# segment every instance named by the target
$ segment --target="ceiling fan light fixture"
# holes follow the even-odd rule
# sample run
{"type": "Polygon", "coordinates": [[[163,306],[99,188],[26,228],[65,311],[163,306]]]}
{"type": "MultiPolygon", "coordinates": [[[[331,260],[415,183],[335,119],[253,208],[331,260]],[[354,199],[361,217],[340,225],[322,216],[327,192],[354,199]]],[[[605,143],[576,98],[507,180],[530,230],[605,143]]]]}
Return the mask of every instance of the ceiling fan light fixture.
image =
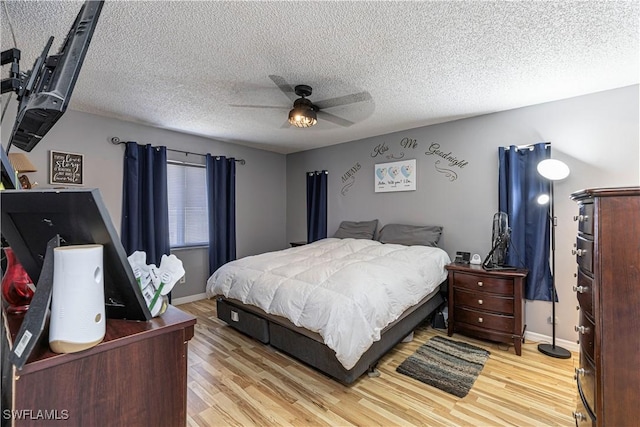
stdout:
{"type": "Polygon", "coordinates": [[[317,123],[317,116],[315,111],[311,108],[303,106],[298,106],[300,107],[295,107],[289,112],[289,116],[288,120],[290,124],[296,127],[303,128],[311,127],[317,123]]]}

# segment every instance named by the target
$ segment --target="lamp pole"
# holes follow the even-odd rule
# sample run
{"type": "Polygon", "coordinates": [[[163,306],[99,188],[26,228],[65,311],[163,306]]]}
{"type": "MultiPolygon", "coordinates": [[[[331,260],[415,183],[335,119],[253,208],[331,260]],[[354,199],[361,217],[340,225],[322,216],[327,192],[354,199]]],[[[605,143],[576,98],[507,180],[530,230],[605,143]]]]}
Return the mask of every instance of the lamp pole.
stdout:
{"type": "Polygon", "coordinates": [[[545,355],[556,358],[567,359],[571,357],[571,353],[567,350],[556,345],[556,315],[555,304],[557,292],[555,282],[556,273],[555,272],[555,230],[557,221],[554,209],[555,202],[554,193],[554,181],[566,178],[570,172],[568,166],[559,160],[549,159],[545,159],[538,164],[537,169],[542,176],[550,181],[550,206],[547,210],[551,228],[551,280],[552,316],[551,320],[552,326],[552,344],[544,343],[538,345],[538,350],[545,355]]]}
{"type": "Polygon", "coordinates": [[[555,302],[557,293],[555,283],[555,237],[556,219],[554,209],[554,183],[551,179],[550,186],[550,207],[547,211],[548,216],[550,208],[551,236],[551,249],[552,253],[551,262],[551,271],[552,275],[551,279],[552,317],[552,344],[543,343],[538,345],[538,350],[542,353],[549,356],[557,358],[566,359],[571,357],[571,353],[567,350],[556,345],[556,317],[555,302]]]}

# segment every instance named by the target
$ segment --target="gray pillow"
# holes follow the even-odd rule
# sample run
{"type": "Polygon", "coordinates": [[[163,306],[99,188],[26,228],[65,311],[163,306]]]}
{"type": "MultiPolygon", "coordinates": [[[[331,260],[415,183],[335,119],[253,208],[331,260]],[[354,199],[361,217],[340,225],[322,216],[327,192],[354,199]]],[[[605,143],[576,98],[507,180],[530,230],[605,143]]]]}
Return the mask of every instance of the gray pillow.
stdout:
{"type": "Polygon", "coordinates": [[[333,237],[338,238],[374,239],[377,233],[378,225],[378,219],[368,221],[362,221],[358,222],[352,221],[342,221],[338,229],[333,237]]]}
{"type": "Polygon", "coordinates": [[[389,243],[407,245],[407,246],[416,245],[429,246],[436,247],[443,229],[441,226],[417,226],[401,224],[386,224],[380,231],[378,239],[381,243],[389,243]]]}

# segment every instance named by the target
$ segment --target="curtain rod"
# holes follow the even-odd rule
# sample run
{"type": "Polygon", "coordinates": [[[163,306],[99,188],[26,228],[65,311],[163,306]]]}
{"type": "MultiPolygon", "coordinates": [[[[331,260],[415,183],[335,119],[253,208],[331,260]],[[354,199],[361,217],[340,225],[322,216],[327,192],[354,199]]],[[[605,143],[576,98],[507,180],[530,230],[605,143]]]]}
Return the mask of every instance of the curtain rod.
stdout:
{"type": "MultiPolygon", "coordinates": [[[[521,150],[525,149],[532,150],[534,149],[534,145],[538,144],[537,143],[535,144],[529,144],[518,146],[516,146],[516,150],[521,150]]],[[[549,142],[544,142],[545,146],[545,148],[549,148],[551,145],[551,143],[549,142]]],[[[510,150],[510,147],[504,147],[506,151],[510,150]]]]}
{"type": "MultiPolygon", "coordinates": [[[[184,153],[185,155],[189,155],[189,154],[201,156],[205,157],[207,155],[205,154],[195,153],[177,149],[167,148],[168,151],[171,151],[180,153],[184,153]]],[[[116,137],[110,137],[110,142],[115,145],[125,144],[126,142],[125,141],[121,141],[120,138],[116,137]]],[[[243,159],[234,159],[236,163],[237,162],[242,165],[246,165],[246,161],[243,159]]]]}

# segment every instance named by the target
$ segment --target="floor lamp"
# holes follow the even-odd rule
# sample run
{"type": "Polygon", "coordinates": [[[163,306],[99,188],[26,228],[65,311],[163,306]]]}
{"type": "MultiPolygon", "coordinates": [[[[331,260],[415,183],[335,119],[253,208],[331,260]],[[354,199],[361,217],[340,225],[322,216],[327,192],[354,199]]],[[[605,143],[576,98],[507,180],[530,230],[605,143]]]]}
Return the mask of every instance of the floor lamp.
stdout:
{"type": "Polygon", "coordinates": [[[567,350],[556,345],[556,329],[555,302],[556,298],[555,273],[555,235],[556,219],[554,209],[554,181],[565,179],[570,173],[569,167],[562,161],[554,159],[546,159],[537,164],[537,170],[539,174],[550,181],[550,196],[544,194],[538,198],[538,203],[542,204],[546,203],[550,203],[550,207],[547,214],[551,224],[551,249],[552,253],[551,260],[551,271],[552,275],[551,279],[552,301],[552,344],[543,343],[538,345],[538,350],[545,355],[557,358],[566,359],[571,358],[571,353],[567,350]]]}

